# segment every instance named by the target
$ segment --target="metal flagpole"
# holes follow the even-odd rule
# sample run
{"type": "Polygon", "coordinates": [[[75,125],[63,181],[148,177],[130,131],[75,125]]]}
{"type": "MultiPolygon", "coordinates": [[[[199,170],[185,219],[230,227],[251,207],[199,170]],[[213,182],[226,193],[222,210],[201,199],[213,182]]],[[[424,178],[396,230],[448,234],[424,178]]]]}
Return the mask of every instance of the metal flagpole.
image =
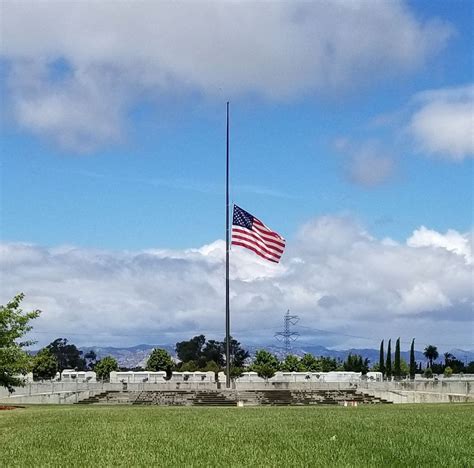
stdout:
{"type": "Polygon", "coordinates": [[[227,102],[226,107],[226,388],[230,388],[230,314],[229,291],[229,249],[230,245],[229,232],[229,102],[227,102]]]}

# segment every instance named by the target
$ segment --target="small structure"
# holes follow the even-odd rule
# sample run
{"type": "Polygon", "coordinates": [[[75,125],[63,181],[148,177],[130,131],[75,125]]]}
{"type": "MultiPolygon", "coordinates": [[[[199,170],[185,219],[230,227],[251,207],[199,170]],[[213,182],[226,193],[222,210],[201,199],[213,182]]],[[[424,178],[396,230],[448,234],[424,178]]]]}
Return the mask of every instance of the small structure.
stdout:
{"type": "Polygon", "coordinates": [[[61,374],[61,382],[96,382],[96,373],[92,371],[77,371],[73,369],[64,369],[61,374]]]}

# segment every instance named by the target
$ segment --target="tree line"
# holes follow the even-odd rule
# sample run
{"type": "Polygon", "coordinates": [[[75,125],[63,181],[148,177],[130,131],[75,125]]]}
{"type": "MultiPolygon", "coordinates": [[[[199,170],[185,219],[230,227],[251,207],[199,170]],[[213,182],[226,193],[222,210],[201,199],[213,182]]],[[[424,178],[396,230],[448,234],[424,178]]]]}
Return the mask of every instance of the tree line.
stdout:
{"type": "MultiPolygon", "coordinates": [[[[29,323],[40,315],[40,311],[23,312],[20,305],[25,295],[19,294],[4,306],[0,305],[0,384],[10,389],[22,385],[22,379],[17,376],[33,372],[35,379],[48,380],[65,369],[86,370],[93,370],[99,379],[108,379],[110,372],[121,370],[143,370],[139,368],[120,368],[115,358],[107,355],[98,361],[96,353],[92,350],[85,354],[65,338],[58,338],[32,356],[24,350],[34,342],[21,340],[33,328],[29,323]]],[[[422,373],[422,365],[415,360],[415,339],[411,343],[409,364],[401,359],[400,338],[396,340],[394,353],[392,355],[390,338],[386,352],[383,339],[380,345],[379,362],[370,367],[370,361],[357,354],[349,354],[344,361],[324,356],[316,357],[311,354],[306,354],[302,357],[290,355],[281,360],[265,349],[258,350],[252,361],[249,354],[236,339],[231,338],[229,346],[231,358],[230,369],[232,378],[238,377],[245,371],[254,371],[262,378],[271,378],[277,371],[304,372],[354,371],[365,374],[370,370],[379,371],[388,379],[408,376],[413,379],[416,373],[422,373]]],[[[175,348],[177,359],[176,363],[165,349],[154,349],[148,359],[144,370],[164,371],[169,379],[173,371],[212,371],[216,373],[225,370],[225,359],[226,341],[207,340],[203,334],[177,343],[175,348]]],[[[455,373],[474,373],[474,360],[467,365],[448,352],[444,354],[444,363],[436,363],[439,354],[436,346],[428,345],[423,353],[427,360],[424,376],[429,377],[434,373],[449,376],[455,373]]]]}

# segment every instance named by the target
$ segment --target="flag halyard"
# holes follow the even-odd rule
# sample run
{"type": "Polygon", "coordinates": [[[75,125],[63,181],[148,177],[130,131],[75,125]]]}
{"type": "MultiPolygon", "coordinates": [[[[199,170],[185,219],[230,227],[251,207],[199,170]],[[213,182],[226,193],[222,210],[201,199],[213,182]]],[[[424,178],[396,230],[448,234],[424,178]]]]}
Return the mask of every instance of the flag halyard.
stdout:
{"type": "Polygon", "coordinates": [[[234,205],[233,213],[232,232],[232,239],[231,244],[249,249],[261,257],[271,262],[278,263],[284,251],[286,242],[284,238],[274,231],[269,228],[257,218],[236,205],[234,205]]]}

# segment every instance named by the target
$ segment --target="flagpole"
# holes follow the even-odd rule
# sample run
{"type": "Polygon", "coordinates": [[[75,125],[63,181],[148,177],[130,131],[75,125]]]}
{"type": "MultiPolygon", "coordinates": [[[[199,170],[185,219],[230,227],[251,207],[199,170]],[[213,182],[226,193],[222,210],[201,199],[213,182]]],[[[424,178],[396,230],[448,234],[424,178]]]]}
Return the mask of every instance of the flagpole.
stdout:
{"type": "Polygon", "coordinates": [[[230,312],[229,289],[229,250],[230,246],[229,231],[229,101],[226,104],[226,388],[230,388],[230,312]]]}

